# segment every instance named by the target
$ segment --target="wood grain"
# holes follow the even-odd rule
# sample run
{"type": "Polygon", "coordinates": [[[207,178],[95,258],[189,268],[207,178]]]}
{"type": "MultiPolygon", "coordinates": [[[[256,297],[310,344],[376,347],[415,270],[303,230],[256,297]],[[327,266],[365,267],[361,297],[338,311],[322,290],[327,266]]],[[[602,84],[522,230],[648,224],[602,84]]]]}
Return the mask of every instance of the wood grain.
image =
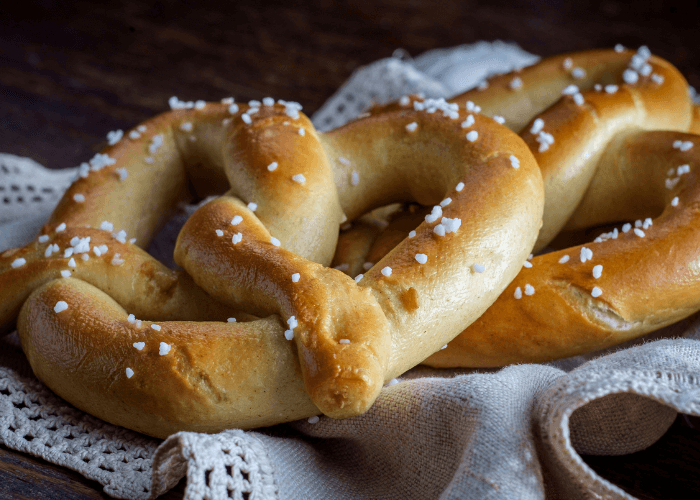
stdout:
{"type": "MultiPolygon", "coordinates": [[[[19,1],[3,11],[0,26],[0,152],[28,156],[53,169],[77,166],[104,146],[107,131],[128,128],[167,108],[167,98],[216,100],[233,95],[239,102],[269,96],[302,102],[306,114],[312,114],[358,67],[391,55],[400,48],[415,56],[427,50],[483,40],[513,41],[530,52],[543,56],[621,43],[632,48],[646,43],[654,53],[674,63],[694,86],[700,89],[700,52],[697,47],[700,7],[655,1],[630,4],[608,0],[582,3],[559,0],[505,1],[352,0],[347,2],[315,0],[297,4],[288,0],[223,2],[207,0],[93,2],[19,1]]],[[[700,487],[700,434],[697,423],[680,417],[664,438],[646,451],[623,457],[583,457],[597,472],[641,499],[697,498],[700,487]]],[[[100,485],[63,468],[0,446],[0,498],[106,498],[100,485]]],[[[184,482],[164,498],[182,498],[184,482]]]]}

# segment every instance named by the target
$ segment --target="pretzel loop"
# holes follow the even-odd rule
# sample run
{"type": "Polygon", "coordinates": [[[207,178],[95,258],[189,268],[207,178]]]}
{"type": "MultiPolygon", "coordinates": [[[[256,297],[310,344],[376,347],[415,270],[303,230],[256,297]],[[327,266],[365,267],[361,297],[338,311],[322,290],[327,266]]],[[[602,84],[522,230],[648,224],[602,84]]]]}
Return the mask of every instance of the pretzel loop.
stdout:
{"type": "Polygon", "coordinates": [[[246,428],[292,420],[322,412],[337,418],[365,412],[385,383],[439,349],[485,310],[511,280],[535,241],[543,206],[541,176],[531,153],[516,135],[488,118],[478,116],[468,131],[463,125],[466,115],[440,101],[410,100],[386,107],[331,133],[319,134],[292,103],[210,104],[166,113],[144,123],[95,157],[64,196],[37,241],[0,255],[0,323],[8,330],[19,310],[18,329],[26,353],[37,376],[68,401],[101,418],[158,437],[180,430],[213,432],[231,426],[246,428]],[[436,205],[412,235],[356,280],[326,266],[331,262],[341,222],[397,200],[436,205]],[[171,271],[142,251],[174,205],[188,200],[193,189],[199,197],[220,195],[197,209],[178,235],[174,259],[185,271],[171,271]]]}

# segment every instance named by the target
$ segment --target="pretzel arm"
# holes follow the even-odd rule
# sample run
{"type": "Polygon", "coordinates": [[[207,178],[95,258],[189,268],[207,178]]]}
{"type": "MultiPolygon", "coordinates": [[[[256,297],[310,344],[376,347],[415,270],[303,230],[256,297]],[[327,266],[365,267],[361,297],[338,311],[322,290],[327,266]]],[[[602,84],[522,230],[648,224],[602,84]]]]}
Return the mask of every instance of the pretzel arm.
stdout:
{"type": "Polygon", "coordinates": [[[306,395],[295,350],[284,338],[282,325],[276,316],[249,322],[173,321],[143,321],[139,327],[127,321],[127,311],[101,290],[73,277],[49,281],[34,291],[24,305],[18,320],[20,330],[35,329],[45,332],[43,336],[22,336],[22,347],[38,376],[54,391],[77,406],[108,422],[120,423],[129,422],[131,429],[164,438],[184,427],[196,432],[216,432],[233,419],[241,429],[276,423],[279,419],[292,420],[315,414],[318,410],[306,395]],[[56,314],[53,307],[59,300],[70,304],[66,310],[56,314]],[[99,336],[84,328],[85,324],[93,325],[99,336]]]}

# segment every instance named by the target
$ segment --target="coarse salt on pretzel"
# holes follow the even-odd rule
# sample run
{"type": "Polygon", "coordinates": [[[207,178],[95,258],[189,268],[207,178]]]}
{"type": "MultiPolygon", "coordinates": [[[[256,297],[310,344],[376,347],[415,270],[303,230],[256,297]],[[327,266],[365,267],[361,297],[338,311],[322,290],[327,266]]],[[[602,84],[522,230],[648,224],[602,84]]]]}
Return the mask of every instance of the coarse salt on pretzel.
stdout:
{"type": "Polygon", "coordinates": [[[578,229],[625,220],[632,220],[590,243],[535,257],[483,316],[425,363],[434,366],[497,366],[517,362],[537,362],[590,352],[624,342],[684,318],[700,309],[700,276],[697,269],[697,247],[700,242],[700,221],[692,209],[700,199],[700,189],[694,168],[699,166],[695,145],[700,137],[681,133],[690,127],[692,112],[687,83],[677,70],[642,47],[639,51],[593,51],[551,58],[521,72],[524,109],[517,111],[498,107],[494,97],[499,93],[513,99],[502,83],[514,75],[505,75],[490,83],[485,103],[475,90],[455,99],[475,102],[487,110],[508,116],[516,129],[527,123],[520,133],[536,156],[542,170],[546,193],[544,223],[536,248],[550,241],[561,228],[578,229]],[[544,149],[537,140],[538,127],[551,131],[555,143],[544,149]],[[581,79],[572,75],[573,68],[582,68],[581,79]],[[578,89],[568,88],[574,79],[578,89]],[[558,100],[544,112],[538,106],[547,107],[558,100]]]}
{"type": "Polygon", "coordinates": [[[485,89],[478,88],[450,99],[463,107],[479,106],[483,115],[503,117],[505,125],[521,135],[533,152],[541,168],[545,187],[545,212],[535,251],[543,249],[563,228],[580,202],[595,172],[600,156],[610,141],[617,136],[641,130],[663,130],[687,132],[690,126],[692,109],[687,82],[674,66],[663,59],[653,56],[645,46],[638,51],[622,50],[594,50],[552,57],[530,67],[493,78],[485,89]],[[517,77],[522,85],[514,90],[509,84],[517,77]]]}
{"type": "Polygon", "coordinates": [[[425,363],[434,366],[500,366],[511,363],[540,362],[599,350],[640,336],[680,320],[700,310],[700,216],[695,208],[700,202],[700,136],[675,132],[652,131],[629,134],[616,141],[607,148],[597,172],[574,216],[578,225],[588,227],[628,220],[633,222],[618,225],[592,242],[534,257],[489,309],[444,349],[431,356],[425,363]],[[689,151],[681,151],[673,145],[679,141],[695,144],[689,151]],[[522,293],[528,285],[535,292],[531,297],[522,293]]]}
{"type": "Polygon", "coordinates": [[[376,110],[369,116],[327,134],[318,133],[296,104],[266,98],[263,102],[183,103],[173,98],[173,109],[123,134],[109,134],[110,146],[81,168],[79,177],[64,196],[39,237],[27,246],[0,255],[0,325],[8,332],[16,317],[22,345],[37,376],[71,404],[108,421],[161,438],[179,430],[214,432],[229,427],[254,428],[322,413],[342,418],[367,410],[384,384],[435,351],[481,314],[512,279],[535,241],[543,207],[541,174],[529,150],[518,136],[486,117],[477,117],[470,139],[460,125],[467,115],[442,101],[414,100],[376,110]],[[329,266],[340,224],[379,206],[407,200],[435,206],[415,232],[356,281],[329,266]],[[187,272],[170,271],[136,246],[145,246],[174,205],[191,198],[190,188],[200,197],[225,193],[200,207],[182,228],[175,249],[176,262],[187,272]],[[482,265],[483,272],[474,272],[470,263],[482,265]]]}
{"type": "MultiPolygon", "coordinates": [[[[693,214],[697,194],[695,172],[698,137],[677,132],[648,132],[644,129],[687,130],[690,120],[690,104],[686,82],[674,68],[643,50],[636,52],[593,51],[550,58],[530,68],[496,78],[486,87],[456,98],[475,115],[479,111],[507,117],[505,122],[520,132],[539,161],[545,182],[545,228],[551,233],[538,243],[548,242],[569,218],[567,227],[577,229],[629,219],[636,223],[623,225],[587,244],[525,260],[520,274],[483,316],[424,363],[439,367],[461,366],[487,367],[519,362],[538,362],[601,349],[647,333],[685,317],[700,309],[700,281],[697,270],[698,223],[693,214]],[[551,133],[551,140],[538,141],[547,130],[551,133]],[[509,83],[517,76],[519,84],[515,90],[509,83]],[[560,215],[576,207],[572,217],[560,215]],[[569,88],[575,80],[581,88],[569,88]]],[[[369,243],[365,255],[351,255],[345,241],[348,236],[342,232],[335,260],[353,265],[355,259],[377,260],[414,226],[419,212],[394,214],[386,230],[369,243]]]]}

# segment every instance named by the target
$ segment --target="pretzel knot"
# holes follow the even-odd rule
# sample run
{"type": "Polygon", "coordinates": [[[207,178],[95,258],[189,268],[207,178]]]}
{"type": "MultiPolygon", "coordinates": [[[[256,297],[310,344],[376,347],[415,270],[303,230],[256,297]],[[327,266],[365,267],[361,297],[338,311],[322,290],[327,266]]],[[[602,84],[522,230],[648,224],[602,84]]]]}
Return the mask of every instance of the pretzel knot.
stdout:
{"type": "Polygon", "coordinates": [[[465,130],[465,113],[442,101],[405,99],[330,133],[319,134],[295,104],[267,99],[260,103],[200,103],[157,116],[121,137],[112,133],[109,146],[84,166],[35,242],[0,256],[0,299],[3,329],[8,331],[19,311],[18,328],[24,350],[37,376],[69,402],[105,420],[159,437],[181,430],[214,432],[228,427],[257,427],[324,413],[333,417],[347,417],[367,410],[385,383],[436,351],[481,314],[513,278],[535,241],[543,206],[541,174],[528,148],[512,131],[481,116],[465,130]],[[362,276],[353,279],[329,266],[336,246],[339,225],[377,207],[400,200],[434,206],[431,213],[396,248],[362,276]],[[175,204],[191,199],[190,190],[199,198],[219,195],[196,210],[178,235],[174,257],[184,271],[171,271],[142,250],[175,204]]]}
{"type": "MultiPolygon", "coordinates": [[[[497,301],[461,334],[425,362],[433,366],[495,367],[518,362],[539,362],[586,353],[627,341],[685,318],[700,309],[700,230],[698,169],[700,165],[700,136],[684,133],[690,128],[693,111],[685,79],[672,65],[641,48],[638,52],[601,50],[557,56],[520,71],[500,76],[452,101],[475,111],[502,117],[506,125],[519,132],[539,162],[545,185],[545,211],[536,249],[542,249],[564,228],[570,232],[598,228],[573,241],[559,237],[554,250],[523,262],[523,268],[497,301]]],[[[389,234],[366,246],[369,260],[378,259],[398,236],[389,234]]],[[[400,237],[406,213],[388,227],[400,237]]]]}

